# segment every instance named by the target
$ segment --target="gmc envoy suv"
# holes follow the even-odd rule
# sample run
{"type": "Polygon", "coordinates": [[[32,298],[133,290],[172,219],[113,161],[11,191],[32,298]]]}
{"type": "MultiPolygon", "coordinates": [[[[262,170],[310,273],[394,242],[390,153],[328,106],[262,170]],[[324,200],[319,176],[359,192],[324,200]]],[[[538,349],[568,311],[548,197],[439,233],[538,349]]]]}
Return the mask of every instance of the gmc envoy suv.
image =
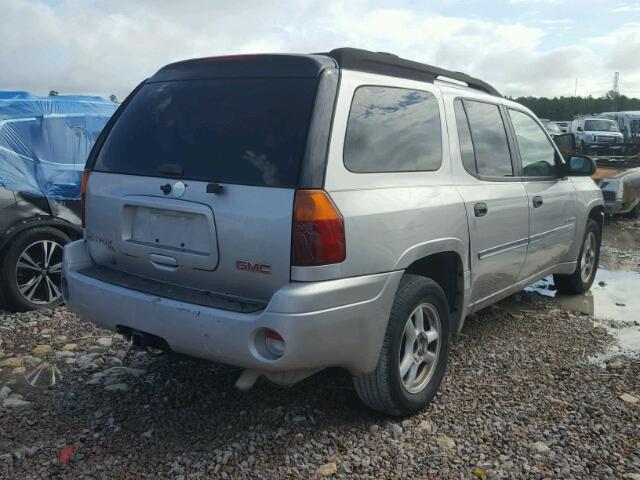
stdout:
{"type": "Polygon", "coordinates": [[[65,246],[63,292],[69,308],[88,320],[132,338],[133,345],[158,347],[243,368],[236,386],[249,389],[260,375],[277,384],[290,385],[326,367],[341,367],[351,372],[358,395],[371,408],[392,415],[409,415],[432,400],[443,378],[452,335],[460,331],[467,316],[552,273],[560,292],[578,293],[590,289],[597,269],[603,219],[603,195],[591,179],[595,164],[589,157],[574,157],[565,162],[538,119],[528,109],[501,96],[493,87],[473,77],[380,53],[347,48],[311,55],[256,55],[206,58],[169,64],[138,86],[107,124],[90,155],[82,186],[85,238],[65,246]]]}

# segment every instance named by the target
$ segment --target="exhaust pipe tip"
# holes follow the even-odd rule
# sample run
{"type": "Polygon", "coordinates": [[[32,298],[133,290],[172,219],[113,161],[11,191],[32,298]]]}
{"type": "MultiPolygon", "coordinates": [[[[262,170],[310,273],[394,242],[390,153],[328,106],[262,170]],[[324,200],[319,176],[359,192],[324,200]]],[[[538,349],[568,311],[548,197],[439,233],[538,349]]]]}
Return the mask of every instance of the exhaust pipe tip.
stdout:
{"type": "Polygon", "coordinates": [[[131,335],[131,342],[134,347],[142,349],[146,347],[145,343],[146,343],[143,335],[138,332],[132,332],[131,335]]]}
{"type": "Polygon", "coordinates": [[[167,352],[172,352],[171,348],[167,342],[162,338],[145,332],[134,330],[128,327],[120,325],[116,327],[116,331],[127,338],[131,343],[133,347],[141,349],[153,348],[167,352]]]}
{"type": "Polygon", "coordinates": [[[245,369],[240,375],[236,381],[234,387],[241,391],[247,391],[251,389],[254,385],[260,376],[261,372],[255,370],[245,369]]]}

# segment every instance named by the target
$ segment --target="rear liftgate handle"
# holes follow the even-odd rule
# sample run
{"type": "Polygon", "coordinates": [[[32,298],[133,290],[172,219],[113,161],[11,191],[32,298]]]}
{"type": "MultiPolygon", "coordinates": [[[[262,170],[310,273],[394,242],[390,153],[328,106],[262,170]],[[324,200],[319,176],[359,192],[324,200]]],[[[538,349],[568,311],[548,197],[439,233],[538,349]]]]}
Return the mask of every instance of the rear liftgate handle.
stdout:
{"type": "Polygon", "coordinates": [[[484,202],[479,202],[474,205],[474,213],[476,217],[482,217],[487,215],[488,211],[488,207],[486,203],[484,202]]]}
{"type": "Polygon", "coordinates": [[[164,270],[168,270],[172,271],[176,269],[178,265],[177,260],[173,257],[157,254],[150,254],[149,258],[152,264],[157,268],[164,270]]]}

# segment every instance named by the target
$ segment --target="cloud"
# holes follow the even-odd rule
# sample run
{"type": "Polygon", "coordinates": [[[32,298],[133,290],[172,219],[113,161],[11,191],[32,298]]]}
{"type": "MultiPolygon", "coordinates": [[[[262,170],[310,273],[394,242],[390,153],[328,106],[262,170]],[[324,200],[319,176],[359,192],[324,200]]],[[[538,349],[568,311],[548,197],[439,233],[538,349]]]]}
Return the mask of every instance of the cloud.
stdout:
{"type": "Polygon", "coordinates": [[[541,22],[545,25],[553,26],[558,25],[562,26],[566,25],[570,25],[574,23],[574,19],[546,19],[541,22]]]}
{"type": "Polygon", "coordinates": [[[610,10],[611,13],[623,13],[640,12],[640,4],[635,4],[619,3],[618,6],[610,10]]]}
{"type": "Polygon", "coordinates": [[[512,4],[520,4],[529,5],[538,4],[557,5],[563,3],[563,0],[510,0],[511,5],[512,4]]]}
{"type": "MultiPolygon", "coordinates": [[[[591,93],[606,92],[614,63],[621,73],[621,80],[638,78],[640,66],[628,60],[634,55],[625,42],[636,45],[632,24],[588,41],[572,36],[573,47],[545,41],[554,25],[520,20],[479,19],[386,5],[374,0],[280,0],[276,3],[245,0],[226,1],[182,0],[131,1],[125,0],[61,0],[51,3],[33,0],[4,0],[0,45],[0,89],[18,89],[44,93],[51,89],[66,93],[117,94],[121,99],[138,83],[169,62],[192,57],[251,52],[317,52],[341,46],[352,46],[396,53],[407,58],[465,72],[486,80],[508,95],[554,95],[573,93],[574,78],[580,77],[580,91],[591,93]],[[625,63],[620,52],[630,55],[625,63]]],[[[566,20],[556,20],[556,26],[567,25],[566,20]]],[[[546,3],[558,0],[536,0],[546,3]]]]}

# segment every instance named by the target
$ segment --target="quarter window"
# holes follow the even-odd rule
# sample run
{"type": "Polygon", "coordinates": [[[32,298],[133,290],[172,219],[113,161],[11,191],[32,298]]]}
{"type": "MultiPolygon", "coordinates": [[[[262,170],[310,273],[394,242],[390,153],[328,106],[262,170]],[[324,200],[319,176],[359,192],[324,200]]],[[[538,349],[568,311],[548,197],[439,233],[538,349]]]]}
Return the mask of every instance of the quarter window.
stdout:
{"type": "Polygon", "coordinates": [[[516,136],[517,143],[522,163],[523,175],[527,177],[538,176],[553,176],[555,172],[555,150],[541,127],[528,115],[519,111],[508,109],[516,136]]]}
{"type": "Polygon", "coordinates": [[[464,107],[461,100],[456,100],[454,104],[454,108],[458,133],[461,156],[463,164],[467,171],[474,173],[478,171],[476,163],[474,149],[468,122],[464,107]]]}
{"type": "Polygon", "coordinates": [[[464,105],[467,115],[475,156],[475,162],[477,166],[477,173],[484,176],[497,177],[513,176],[513,170],[507,137],[503,121],[497,105],[482,102],[465,100],[464,105]]]}
{"type": "Polygon", "coordinates": [[[355,92],[349,116],[344,147],[344,164],[351,171],[361,173],[413,171],[433,171],[439,169],[442,161],[442,137],[439,110],[436,98],[430,93],[423,91],[386,87],[367,86],[358,88],[355,92]]]}

